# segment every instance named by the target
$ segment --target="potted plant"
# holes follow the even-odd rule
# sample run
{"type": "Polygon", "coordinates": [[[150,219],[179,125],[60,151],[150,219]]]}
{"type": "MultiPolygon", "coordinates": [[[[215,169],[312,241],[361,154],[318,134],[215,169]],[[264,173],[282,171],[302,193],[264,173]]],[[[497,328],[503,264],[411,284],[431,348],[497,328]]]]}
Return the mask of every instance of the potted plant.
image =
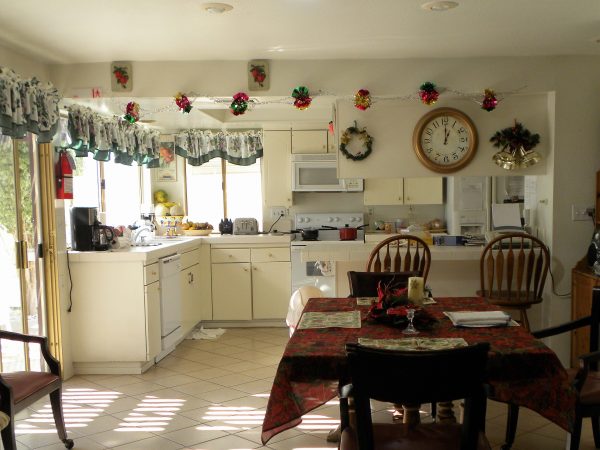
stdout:
{"type": "Polygon", "coordinates": [[[515,120],[514,126],[497,131],[490,139],[494,146],[502,149],[493,156],[494,161],[500,166],[508,170],[512,170],[516,168],[524,168],[534,164],[541,160],[541,155],[532,149],[540,143],[540,137],[538,133],[533,134],[520,123],[515,120]]]}

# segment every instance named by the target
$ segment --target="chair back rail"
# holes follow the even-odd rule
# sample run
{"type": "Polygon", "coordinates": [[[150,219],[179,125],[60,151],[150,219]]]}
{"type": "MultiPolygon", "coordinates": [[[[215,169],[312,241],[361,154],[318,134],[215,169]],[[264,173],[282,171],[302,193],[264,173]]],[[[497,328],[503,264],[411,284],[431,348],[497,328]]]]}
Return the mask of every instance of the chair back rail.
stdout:
{"type": "Polygon", "coordinates": [[[427,243],[417,236],[407,235],[394,235],[380,242],[372,251],[369,258],[366,269],[367,272],[418,272],[426,280],[429,270],[431,259],[430,251],[427,243]]]}

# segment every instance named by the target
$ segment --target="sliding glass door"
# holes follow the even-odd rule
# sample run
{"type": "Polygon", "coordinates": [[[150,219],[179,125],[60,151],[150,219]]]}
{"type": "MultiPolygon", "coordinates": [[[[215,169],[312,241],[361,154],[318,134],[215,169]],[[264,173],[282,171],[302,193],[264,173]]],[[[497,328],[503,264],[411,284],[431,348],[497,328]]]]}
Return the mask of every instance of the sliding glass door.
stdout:
{"type": "MultiPolygon", "coordinates": [[[[0,329],[38,335],[45,335],[45,323],[43,301],[43,261],[40,255],[41,232],[39,178],[39,172],[35,139],[31,134],[25,140],[15,140],[0,134],[0,192],[2,196],[0,203],[0,270],[2,282],[0,300],[0,329]]],[[[17,342],[3,341],[1,351],[1,371],[10,371],[41,368],[39,346],[26,346],[17,342]]]]}

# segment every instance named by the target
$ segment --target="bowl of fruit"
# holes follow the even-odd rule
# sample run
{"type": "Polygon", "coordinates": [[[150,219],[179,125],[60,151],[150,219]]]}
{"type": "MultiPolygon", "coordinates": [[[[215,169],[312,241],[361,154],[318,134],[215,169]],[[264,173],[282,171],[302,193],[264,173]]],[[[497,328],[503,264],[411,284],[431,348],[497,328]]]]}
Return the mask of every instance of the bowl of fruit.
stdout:
{"type": "Polygon", "coordinates": [[[181,227],[185,235],[194,236],[206,236],[212,233],[213,229],[213,226],[207,222],[191,222],[190,221],[182,223],[181,227]]]}

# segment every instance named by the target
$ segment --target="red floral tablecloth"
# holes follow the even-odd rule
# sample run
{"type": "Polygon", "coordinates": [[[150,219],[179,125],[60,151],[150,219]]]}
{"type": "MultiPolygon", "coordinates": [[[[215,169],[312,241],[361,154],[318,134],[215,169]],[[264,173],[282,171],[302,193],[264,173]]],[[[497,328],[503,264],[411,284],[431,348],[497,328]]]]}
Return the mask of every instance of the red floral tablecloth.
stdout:
{"type": "MultiPolygon", "coordinates": [[[[481,311],[498,309],[479,298],[438,298],[436,304],[425,307],[438,321],[432,330],[420,333],[421,337],[441,337],[464,338],[468,343],[489,342],[491,347],[488,363],[488,382],[493,390],[492,398],[530,408],[568,431],[572,425],[576,393],[567,378],[567,374],[554,352],[521,327],[477,328],[455,328],[442,311],[481,311]]],[[[309,300],[303,312],[349,311],[357,309],[361,310],[362,324],[360,329],[325,328],[296,330],[287,345],[276,374],[263,424],[262,439],[264,444],[274,435],[299,424],[303,415],[336,397],[339,382],[347,382],[345,343],[357,342],[359,337],[386,339],[406,337],[400,329],[365,320],[367,307],[357,307],[354,298],[319,298],[309,300]]]]}

